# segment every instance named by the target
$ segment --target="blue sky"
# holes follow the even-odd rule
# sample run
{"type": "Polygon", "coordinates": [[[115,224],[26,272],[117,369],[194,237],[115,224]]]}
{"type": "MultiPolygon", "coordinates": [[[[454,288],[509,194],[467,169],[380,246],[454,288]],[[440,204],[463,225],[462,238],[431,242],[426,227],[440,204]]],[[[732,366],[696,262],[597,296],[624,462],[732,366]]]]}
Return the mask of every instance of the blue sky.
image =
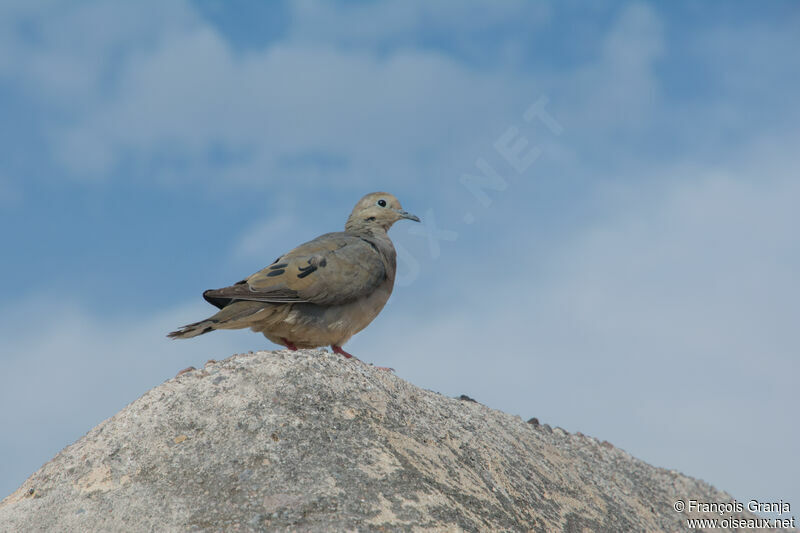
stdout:
{"type": "Polygon", "coordinates": [[[347,349],[423,387],[451,395],[468,394],[492,407],[604,439],[651,463],[705,479],[739,499],[784,500],[800,506],[797,407],[800,246],[798,242],[800,95],[800,10],[797,3],[485,2],[276,3],[199,1],[193,2],[2,2],[0,10],[0,236],[7,296],[0,305],[0,494],[9,493],[58,450],[182,368],[242,351],[273,348],[266,339],[248,332],[221,332],[182,342],[167,341],[166,332],[211,313],[200,292],[239,280],[302,241],[341,228],[353,204],[367,191],[392,191],[425,225],[399,224],[391,233],[401,254],[396,293],[378,320],[349,343],[347,349]],[[477,191],[464,185],[488,167],[497,175],[477,191]]]}

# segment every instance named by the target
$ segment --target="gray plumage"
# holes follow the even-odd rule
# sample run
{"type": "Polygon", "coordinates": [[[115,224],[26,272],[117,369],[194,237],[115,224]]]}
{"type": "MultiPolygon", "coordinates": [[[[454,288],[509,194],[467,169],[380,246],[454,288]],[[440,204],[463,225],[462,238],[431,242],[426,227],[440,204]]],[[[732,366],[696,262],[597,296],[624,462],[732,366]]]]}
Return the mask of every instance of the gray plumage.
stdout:
{"type": "Polygon", "coordinates": [[[391,194],[378,192],[368,194],[357,203],[346,223],[344,232],[328,233],[297,247],[279,258],[271,265],[229,287],[204,291],[204,298],[221,310],[207,319],[191,324],[169,334],[170,338],[190,338],[218,329],[235,329],[248,328],[262,333],[273,342],[292,348],[313,348],[330,344],[338,352],[350,356],[340,348],[352,336],[366,327],[381,311],[392,292],[396,269],[396,251],[386,231],[399,219],[420,220],[415,216],[403,211],[399,201],[391,194]]]}

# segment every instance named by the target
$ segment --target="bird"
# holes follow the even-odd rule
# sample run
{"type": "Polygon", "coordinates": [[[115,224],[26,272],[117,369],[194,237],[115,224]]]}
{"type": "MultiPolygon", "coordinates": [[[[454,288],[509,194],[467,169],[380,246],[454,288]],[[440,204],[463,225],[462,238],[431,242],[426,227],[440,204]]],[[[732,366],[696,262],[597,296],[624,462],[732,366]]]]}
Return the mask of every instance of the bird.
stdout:
{"type": "Polygon", "coordinates": [[[353,355],[341,348],[351,337],[369,325],[385,306],[393,290],[396,271],[396,250],[387,232],[395,222],[405,219],[420,222],[420,218],[405,211],[395,196],[385,192],[375,192],[366,195],[358,201],[347,220],[343,232],[327,233],[297,247],[276,259],[271,265],[228,287],[204,291],[203,298],[220,310],[208,318],[182,327],[166,336],[175,339],[187,339],[221,329],[239,329],[248,328],[261,333],[272,342],[292,350],[330,346],[334,352],[351,359],[353,355]]]}

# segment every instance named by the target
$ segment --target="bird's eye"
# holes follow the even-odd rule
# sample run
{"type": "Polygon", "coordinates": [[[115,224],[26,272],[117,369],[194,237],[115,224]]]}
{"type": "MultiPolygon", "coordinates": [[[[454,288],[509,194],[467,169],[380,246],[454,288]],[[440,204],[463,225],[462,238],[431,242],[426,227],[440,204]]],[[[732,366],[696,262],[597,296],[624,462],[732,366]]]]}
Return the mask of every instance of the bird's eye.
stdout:
{"type": "Polygon", "coordinates": [[[384,199],[380,199],[377,203],[380,207],[386,207],[387,204],[385,200],[384,199]]]}

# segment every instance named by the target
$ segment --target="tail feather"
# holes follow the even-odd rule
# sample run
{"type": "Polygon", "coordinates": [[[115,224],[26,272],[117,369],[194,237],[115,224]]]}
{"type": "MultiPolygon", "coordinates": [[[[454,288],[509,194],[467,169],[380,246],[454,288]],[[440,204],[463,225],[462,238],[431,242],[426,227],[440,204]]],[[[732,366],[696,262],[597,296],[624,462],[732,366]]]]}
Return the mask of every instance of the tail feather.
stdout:
{"type": "Polygon", "coordinates": [[[183,339],[195,337],[217,329],[238,329],[251,327],[254,321],[264,320],[274,312],[275,306],[264,302],[244,301],[237,301],[226,306],[210,318],[184,326],[179,329],[168,334],[168,338],[183,339]]]}
{"type": "Polygon", "coordinates": [[[169,333],[167,337],[175,339],[183,339],[195,337],[209,332],[214,330],[214,321],[208,319],[195,323],[186,325],[175,331],[169,333]]]}

